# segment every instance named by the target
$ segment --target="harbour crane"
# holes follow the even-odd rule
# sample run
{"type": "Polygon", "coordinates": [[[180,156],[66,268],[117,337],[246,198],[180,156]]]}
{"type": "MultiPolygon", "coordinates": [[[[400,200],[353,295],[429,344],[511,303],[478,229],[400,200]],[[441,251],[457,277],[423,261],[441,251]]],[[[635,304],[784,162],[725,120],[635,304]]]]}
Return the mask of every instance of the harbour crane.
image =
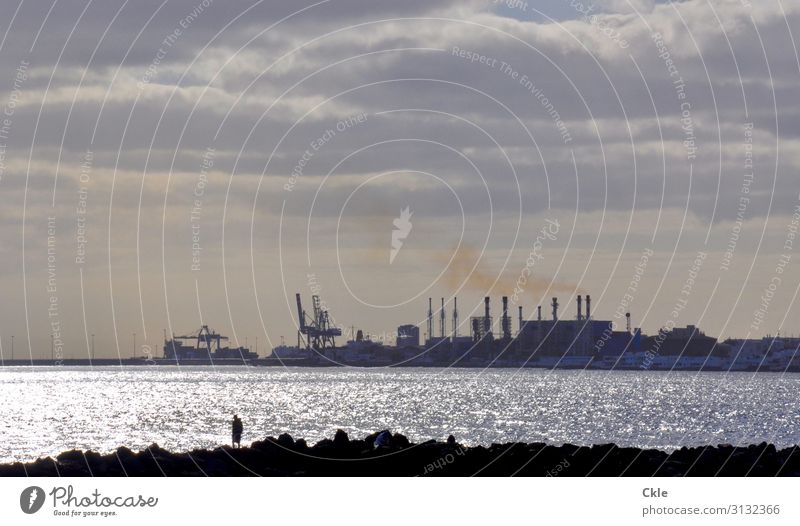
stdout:
{"type": "Polygon", "coordinates": [[[333,326],[331,323],[328,311],[322,308],[319,295],[312,295],[313,316],[309,316],[302,307],[301,296],[298,292],[296,296],[299,323],[298,338],[298,347],[302,347],[301,342],[305,335],[305,347],[308,349],[320,350],[335,347],[335,337],[343,335],[341,329],[333,326]]]}

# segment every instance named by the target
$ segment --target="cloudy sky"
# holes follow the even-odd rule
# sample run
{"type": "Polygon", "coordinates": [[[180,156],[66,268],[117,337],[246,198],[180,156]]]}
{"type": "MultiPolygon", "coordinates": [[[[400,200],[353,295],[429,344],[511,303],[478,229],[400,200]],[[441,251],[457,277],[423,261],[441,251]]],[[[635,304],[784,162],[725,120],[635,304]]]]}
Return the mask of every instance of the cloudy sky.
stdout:
{"type": "Polygon", "coordinates": [[[628,309],[636,325],[651,333],[668,324],[697,324],[712,336],[737,337],[800,333],[797,212],[800,201],[800,62],[795,44],[800,38],[800,4],[783,0],[689,0],[675,3],[640,0],[416,1],[330,0],[313,3],[283,0],[8,1],[0,3],[0,337],[6,358],[14,335],[16,356],[50,356],[50,336],[62,341],[64,357],[87,357],[91,333],[96,335],[98,356],[130,356],[134,332],[140,352],[160,348],[164,331],[187,333],[205,323],[260,351],[296,336],[295,292],[320,294],[337,324],[387,336],[402,323],[424,323],[428,297],[451,299],[458,294],[462,321],[482,305],[482,296],[510,295],[528,316],[558,295],[564,316],[573,317],[576,294],[592,294],[594,317],[615,320],[628,309]]]}

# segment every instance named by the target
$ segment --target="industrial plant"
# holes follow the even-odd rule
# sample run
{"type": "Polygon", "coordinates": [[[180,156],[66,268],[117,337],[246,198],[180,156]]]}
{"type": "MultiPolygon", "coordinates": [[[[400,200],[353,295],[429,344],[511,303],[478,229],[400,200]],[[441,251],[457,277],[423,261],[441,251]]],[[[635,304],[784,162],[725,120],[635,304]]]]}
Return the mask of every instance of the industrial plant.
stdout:
{"type": "Polygon", "coordinates": [[[596,319],[592,313],[591,295],[576,295],[574,315],[563,315],[558,297],[553,297],[547,306],[547,316],[542,305],[537,306],[531,319],[526,318],[523,306],[516,306],[516,321],[509,309],[509,296],[501,296],[499,317],[493,316],[491,297],[484,297],[482,314],[461,321],[456,296],[451,305],[442,298],[436,308],[429,297],[422,324],[406,323],[398,326],[389,343],[386,338],[373,339],[363,330],[352,327],[345,342],[337,341],[346,333],[333,322],[333,318],[318,295],[311,296],[311,311],[305,310],[299,292],[296,296],[297,338],[294,345],[281,344],[273,348],[268,356],[260,356],[246,345],[231,346],[227,337],[205,325],[189,334],[164,336],[163,355],[159,357],[147,355],[127,358],[51,359],[4,359],[2,365],[221,365],[328,367],[333,366],[371,367],[473,367],[624,370],[653,371],[742,371],[800,372],[800,337],[768,336],[757,339],[719,339],[706,335],[697,325],[663,327],[654,335],[647,335],[632,325],[632,314],[626,311],[624,327],[611,320],[596,319]]]}
{"type": "Polygon", "coordinates": [[[469,318],[469,335],[459,335],[460,324],[457,298],[453,298],[449,329],[446,303],[444,297],[435,312],[432,298],[428,299],[424,342],[420,337],[420,327],[413,324],[398,325],[395,346],[372,340],[360,330],[353,332],[352,338],[343,345],[336,345],[336,338],[342,336],[342,330],[332,325],[328,311],[322,307],[319,296],[312,296],[313,311],[309,314],[303,309],[300,294],[297,294],[298,333],[296,346],[279,345],[273,349],[271,358],[287,365],[330,366],[336,365],[370,367],[385,366],[476,367],[532,367],[573,369],[783,371],[800,371],[800,338],[767,337],[758,339],[720,341],[707,335],[694,325],[659,330],[658,334],[649,336],[631,325],[631,312],[625,313],[626,327],[617,327],[613,321],[595,319],[591,312],[591,295],[577,295],[575,315],[561,317],[558,297],[553,297],[549,305],[550,318],[543,317],[542,306],[537,306],[535,319],[525,319],[522,305],[517,307],[516,332],[514,328],[507,295],[502,297],[499,323],[495,323],[491,310],[491,297],[484,297],[483,315],[469,318]],[[435,321],[438,317],[438,332],[435,321]]]}

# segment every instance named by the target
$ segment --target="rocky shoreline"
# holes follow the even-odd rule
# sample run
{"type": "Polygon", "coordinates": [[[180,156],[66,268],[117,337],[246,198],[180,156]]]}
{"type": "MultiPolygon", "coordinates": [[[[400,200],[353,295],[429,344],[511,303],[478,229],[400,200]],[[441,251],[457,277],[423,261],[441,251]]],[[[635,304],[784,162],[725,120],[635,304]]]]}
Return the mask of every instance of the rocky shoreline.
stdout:
{"type": "Polygon", "coordinates": [[[459,445],[453,438],[446,442],[428,441],[414,445],[402,434],[375,433],[363,439],[352,440],[341,430],[331,439],[325,439],[310,447],[303,439],[295,440],[287,434],[258,441],[245,448],[235,449],[225,446],[214,449],[177,453],[166,451],[155,444],[138,453],[123,447],[108,455],[74,450],[33,462],[0,465],[0,476],[474,476],[800,476],[800,454],[796,447],[777,450],[774,445],[764,443],[742,447],[727,445],[678,449],[670,453],[654,449],[622,448],[609,444],[581,447],[568,444],[557,446],[540,443],[511,443],[470,447],[459,445]]]}

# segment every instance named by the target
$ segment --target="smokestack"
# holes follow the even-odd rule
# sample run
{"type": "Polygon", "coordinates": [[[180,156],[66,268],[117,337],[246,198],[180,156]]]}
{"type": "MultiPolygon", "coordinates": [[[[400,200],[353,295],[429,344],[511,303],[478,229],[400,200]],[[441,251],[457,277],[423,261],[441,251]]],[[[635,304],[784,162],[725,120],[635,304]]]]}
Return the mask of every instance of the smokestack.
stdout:
{"type": "Polygon", "coordinates": [[[590,318],[590,295],[587,294],[586,297],[586,319],[589,320],[590,318]]]}
{"type": "Polygon", "coordinates": [[[511,326],[510,319],[508,315],[508,297],[503,295],[502,300],[503,315],[502,318],[502,331],[504,339],[511,339],[511,326]]]}
{"type": "Polygon", "coordinates": [[[484,332],[487,336],[491,331],[490,308],[490,297],[486,296],[484,300],[485,308],[484,328],[484,332]]]}
{"type": "Polygon", "coordinates": [[[552,313],[553,321],[557,321],[558,319],[558,309],[559,303],[558,305],[557,297],[553,297],[552,300],[552,313]]]}
{"type": "Polygon", "coordinates": [[[429,297],[429,306],[427,318],[427,338],[432,340],[433,336],[433,321],[432,302],[432,298],[429,297]]]}
{"type": "Polygon", "coordinates": [[[542,308],[540,304],[537,308],[537,321],[541,322],[542,320],[542,308]]]}
{"type": "Polygon", "coordinates": [[[441,302],[440,323],[440,337],[444,339],[446,328],[445,326],[446,322],[446,315],[444,305],[444,298],[441,298],[441,302]]]}
{"type": "Polygon", "coordinates": [[[519,313],[519,320],[518,318],[519,324],[519,331],[521,334],[523,327],[523,307],[519,305],[518,309],[519,313]]]}
{"type": "Polygon", "coordinates": [[[457,301],[457,297],[454,297],[454,303],[452,319],[453,327],[453,338],[456,338],[458,335],[458,318],[457,301]]]}
{"type": "Polygon", "coordinates": [[[628,333],[631,333],[631,314],[632,313],[628,312],[626,314],[626,328],[628,333]]]}
{"type": "Polygon", "coordinates": [[[582,296],[578,294],[577,299],[577,320],[581,322],[582,314],[582,296]]]}

